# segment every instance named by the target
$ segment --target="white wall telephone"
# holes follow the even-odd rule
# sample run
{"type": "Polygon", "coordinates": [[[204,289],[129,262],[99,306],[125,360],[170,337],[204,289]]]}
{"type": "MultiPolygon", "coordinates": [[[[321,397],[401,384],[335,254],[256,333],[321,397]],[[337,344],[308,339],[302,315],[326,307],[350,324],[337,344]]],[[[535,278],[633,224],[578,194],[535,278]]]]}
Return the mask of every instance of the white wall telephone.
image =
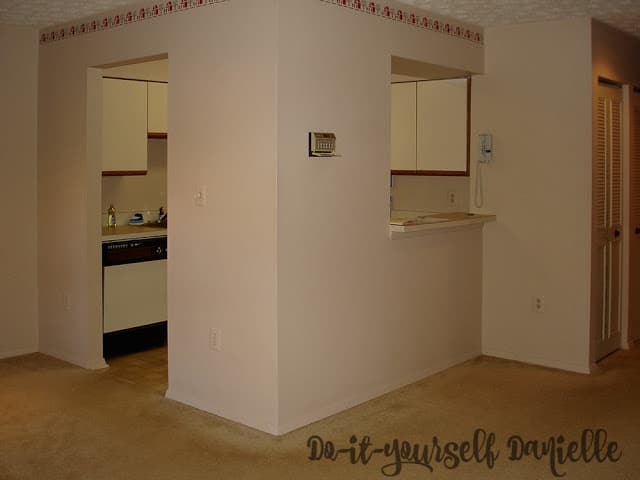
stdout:
{"type": "Polygon", "coordinates": [[[493,157],[492,134],[479,134],[479,152],[478,163],[476,173],[475,197],[474,202],[476,208],[482,208],[484,205],[484,185],[482,173],[483,165],[491,162],[493,157]]]}
{"type": "Polygon", "coordinates": [[[492,147],[492,134],[480,134],[480,150],[479,163],[490,163],[492,159],[493,148],[492,147]]]}

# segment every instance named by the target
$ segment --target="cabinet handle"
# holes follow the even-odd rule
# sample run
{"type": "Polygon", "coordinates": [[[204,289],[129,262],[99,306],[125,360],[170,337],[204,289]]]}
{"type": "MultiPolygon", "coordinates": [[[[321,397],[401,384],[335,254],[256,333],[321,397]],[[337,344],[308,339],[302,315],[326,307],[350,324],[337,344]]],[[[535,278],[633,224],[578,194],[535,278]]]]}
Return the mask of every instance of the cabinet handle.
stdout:
{"type": "Polygon", "coordinates": [[[640,227],[636,227],[635,229],[635,233],[636,235],[640,235],[640,227]]]}

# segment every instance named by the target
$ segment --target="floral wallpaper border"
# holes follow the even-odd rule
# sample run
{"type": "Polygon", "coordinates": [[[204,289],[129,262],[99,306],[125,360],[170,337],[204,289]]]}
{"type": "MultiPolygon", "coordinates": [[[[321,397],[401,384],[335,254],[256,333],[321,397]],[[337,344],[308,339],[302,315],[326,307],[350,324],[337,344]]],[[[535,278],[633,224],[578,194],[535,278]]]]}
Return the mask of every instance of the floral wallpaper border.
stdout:
{"type": "Polygon", "coordinates": [[[391,7],[392,6],[380,2],[361,0],[320,0],[322,1],[331,4],[360,11],[368,14],[377,16],[418,28],[426,29],[456,37],[476,43],[483,44],[483,37],[482,33],[452,22],[443,20],[428,14],[418,14],[407,9],[391,7]]]}
{"type": "MultiPolygon", "coordinates": [[[[156,3],[150,6],[128,9],[119,13],[102,15],[79,23],[75,22],[70,25],[53,29],[45,29],[40,35],[40,44],[46,44],[95,32],[109,29],[187,10],[229,1],[231,0],[170,0],[165,3],[156,3]]],[[[412,27],[425,29],[456,37],[475,43],[483,44],[483,36],[481,32],[470,29],[453,22],[449,22],[428,14],[418,14],[407,9],[394,7],[380,2],[361,0],[319,0],[330,4],[359,11],[408,25],[412,27]]]]}
{"type": "Polygon", "coordinates": [[[120,13],[102,15],[96,18],[58,28],[45,31],[40,33],[40,44],[45,44],[95,32],[109,29],[162,16],[171,14],[190,9],[207,6],[219,3],[230,1],[231,0],[171,0],[164,3],[157,3],[147,7],[140,7],[133,9],[128,9],[120,13]]]}

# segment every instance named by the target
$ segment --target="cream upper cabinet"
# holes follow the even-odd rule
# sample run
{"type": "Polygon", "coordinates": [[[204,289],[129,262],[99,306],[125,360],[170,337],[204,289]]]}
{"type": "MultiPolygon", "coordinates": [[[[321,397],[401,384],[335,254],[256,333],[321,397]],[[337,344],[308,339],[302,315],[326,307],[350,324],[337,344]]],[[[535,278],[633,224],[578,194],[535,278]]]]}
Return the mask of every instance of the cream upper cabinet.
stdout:
{"type": "Polygon", "coordinates": [[[393,174],[424,175],[452,175],[465,176],[469,174],[469,129],[470,81],[465,78],[454,79],[395,83],[391,84],[391,170],[393,174]]]}
{"type": "Polygon", "coordinates": [[[102,165],[103,175],[145,174],[147,170],[147,83],[142,81],[103,78],[103,128],[102,151],[102,165]]]}
{"type": "Polygon", "coordinates": [[[391,170],[396,171],[416,171],[416,82],[408,82],[406,83],[395,83],[391,85],[391,170]]]}
{"type": "Polygon", "coordinates": [[[417,171],[432,172],[444,171],[465,174],[467,170],[467,79],[452,79],[448,80],[425,81],[417,83],[417,171]]]}
{"type": "Polygon", "coordinates": [[[166,134],[168,130],[167,123],[168,113],[168,85],[164,83],[148,82],[148,133],[153,134],[166,134]]]}

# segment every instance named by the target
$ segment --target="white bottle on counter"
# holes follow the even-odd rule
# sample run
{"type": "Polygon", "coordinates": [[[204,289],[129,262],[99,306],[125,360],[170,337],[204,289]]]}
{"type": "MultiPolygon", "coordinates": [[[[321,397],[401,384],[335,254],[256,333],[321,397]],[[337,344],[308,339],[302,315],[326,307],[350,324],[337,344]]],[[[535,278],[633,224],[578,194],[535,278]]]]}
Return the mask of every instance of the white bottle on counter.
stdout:
{"type": "Polygon", "coordinates": [[[108,209],[107,225],[110,227],[115,227],[116,225],[116,212],[113,204],[110,204],[109,208],[108,209]]]}

